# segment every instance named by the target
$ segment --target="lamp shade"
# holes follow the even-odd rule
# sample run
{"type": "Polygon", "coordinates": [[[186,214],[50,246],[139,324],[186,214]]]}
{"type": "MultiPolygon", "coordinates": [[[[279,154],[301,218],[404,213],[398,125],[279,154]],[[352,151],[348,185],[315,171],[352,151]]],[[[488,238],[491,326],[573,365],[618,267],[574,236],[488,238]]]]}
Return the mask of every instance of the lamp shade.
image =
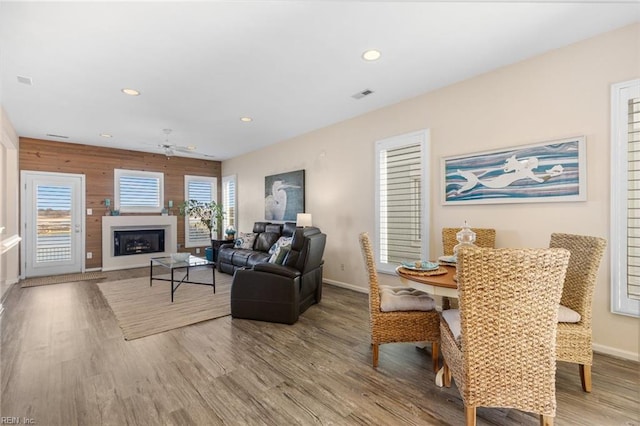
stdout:
{"type": "Polygon", "coordinates": [[[298,213],[297,216],[297,226],[301,227],[312,226],[312,215],[307,213],[298,213]]]}

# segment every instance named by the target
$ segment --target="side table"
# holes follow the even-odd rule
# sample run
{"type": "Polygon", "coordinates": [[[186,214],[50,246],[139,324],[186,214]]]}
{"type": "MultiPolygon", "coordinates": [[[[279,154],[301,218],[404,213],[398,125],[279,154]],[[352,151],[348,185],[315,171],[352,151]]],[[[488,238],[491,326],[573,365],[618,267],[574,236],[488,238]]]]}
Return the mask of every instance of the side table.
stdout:
{"type": "Polygon", "coordinates": [[[221,245],[231,243],[229,244],[233,244],[235,240],[231,239],[232,240],[222,239],[213,239],[211,240],[212,248],[212,260],[214,263],[217,262],[218,251],[221,245]]]}

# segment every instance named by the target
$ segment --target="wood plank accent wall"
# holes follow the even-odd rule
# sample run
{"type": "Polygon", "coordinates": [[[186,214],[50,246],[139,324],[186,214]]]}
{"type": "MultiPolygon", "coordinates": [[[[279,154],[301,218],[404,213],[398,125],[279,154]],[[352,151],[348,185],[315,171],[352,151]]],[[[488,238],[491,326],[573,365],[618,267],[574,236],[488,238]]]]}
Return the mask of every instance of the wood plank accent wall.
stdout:
{"type": "MultiPolygon", "coordinates": [[[[218,177],[218,200],[221,200],[221,162],[173,156],[169,158],[162,154],[107,148],[71,143],[56,142],[27,138],[20,138],[19,151],[19,170],[83,174],[86,180],[86,208],[93,208],[93,215],[86,217],[86,251],[93,254],[93,259],[86,259],[86,269],[102,267],[102,240],[101,217],[105,215],[107,209],[104,204],[104,198],[114,199],[114,169],[125,169],[158,172],[164,172],[165,197],[165,207],[169,199],[174,201],[173,214],[178,214],[177,206],[184,200],[184,176],[188,175],[218,177]]],[[[178,227],[177,231],[178,243],[184,246],[184,218],[178,215],[178,227]]]]}

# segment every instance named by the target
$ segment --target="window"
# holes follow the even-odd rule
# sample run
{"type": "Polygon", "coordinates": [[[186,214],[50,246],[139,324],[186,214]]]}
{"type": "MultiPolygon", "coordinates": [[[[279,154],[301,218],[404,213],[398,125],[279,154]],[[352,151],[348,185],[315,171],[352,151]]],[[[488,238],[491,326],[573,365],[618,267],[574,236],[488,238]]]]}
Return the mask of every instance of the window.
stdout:
{"type": "MultiPolygon", "coordinates": [[[[217,202],[217,178],[213,177],[195,176],[185,175],[185,200],[195,200],[201,203],[207,204],[213,201],[217,202]]],[[[207,227],[197,218],[185,217],[185,247],[194,247],[211,246],[211,236],[207,227]]]]}
{"type": "Polygon", "coordinates": [[[231,176],[226,176],[222,178],[222,193],[224,216],[223,231],[232,226],[237,230],[237,218],[236,214],[237,210],[236,201],[236,174],[231,176]]]}
{"type": "Polygon", "coordinates": [[[423,130],[417,132],[399,136],[377,142],[376,147],[376,244],[377,254],[376,262],[378,271],[392,273],[402,261],[428,259],[428,245],[429,237],[427,228],[423,225],[428,223],[428,185],[427,185],[429,130],[423,130]]]}
{"type": "Polygon", "coordinates": [[[114,176],[115,198],[114,200],[115,208],[121,212],[130,213],[161,213],[164,202],[164,177],[163,173],[119,169],[114,169],[114,176]]]}
{"type": "Polygon", "coordinates": [[[611,262],[612,312],[625,315],[640,317],[640,80],[612,85],[611,154],[611,262]]]}
{"type": "Polygon", "coordinates": [[[36,263],[47,262],[72,261],[73,238],[72,221],[73,186],[52,185],[36,185],[37,220],[35,241],[36,245],[36,263]]]}

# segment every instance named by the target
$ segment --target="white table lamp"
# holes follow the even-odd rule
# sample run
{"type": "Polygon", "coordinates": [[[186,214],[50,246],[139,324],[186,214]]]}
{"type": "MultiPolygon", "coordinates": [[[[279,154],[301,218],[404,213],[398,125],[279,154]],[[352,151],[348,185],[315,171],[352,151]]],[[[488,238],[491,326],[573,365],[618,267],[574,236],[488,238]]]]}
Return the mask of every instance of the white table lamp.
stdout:
{"type": "Polygon", "coordinates": [[[307,213],[298,213],[297,215],[297,219],[296,223],[298,227],[303,227],[312,226],[312,215],[307,213]]]}

